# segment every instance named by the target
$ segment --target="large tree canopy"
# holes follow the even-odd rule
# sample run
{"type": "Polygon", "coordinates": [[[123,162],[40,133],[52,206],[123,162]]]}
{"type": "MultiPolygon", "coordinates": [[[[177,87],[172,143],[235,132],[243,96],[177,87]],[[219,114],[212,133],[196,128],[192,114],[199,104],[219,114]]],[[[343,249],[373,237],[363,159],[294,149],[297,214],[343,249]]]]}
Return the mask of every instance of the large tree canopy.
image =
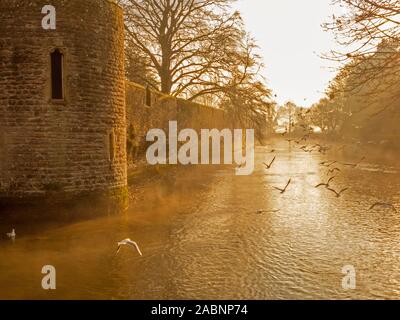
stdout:
{"type": "Polygon", "coordinates": [[[120,5],[125,9],[127,41],[127,77],[133,81],[148,85],[164,93],[202,103],[211,101],[213,105],[226,109],[238,121],[260,125],[266,122],[268,110],[271,105],[269,98],[270,92],[264,84],[264,79],[259,76],[262,66],[261,57],[256,53],[257,47],[253,38],[246,32],[240,14],[232,10],[231,5],[234,0],[119,0],[120,5]]]}
{"type": "Polygon", "coordinates": [[[129,71],[137,72],[133,76],[142,80],[164,93],[193,99],[206,94],[219,92],[232,85],[232,79],[239,73],[244,78],[248,73],[253,72],[258,68],[253,52],[255,47],[254,41],[244,33],[241,16],[236,12],[231,13],[230,6],[231,0],[121,0],[121,5],[125,8],[128,54],[134,67],[128,67],[129,71]]]}

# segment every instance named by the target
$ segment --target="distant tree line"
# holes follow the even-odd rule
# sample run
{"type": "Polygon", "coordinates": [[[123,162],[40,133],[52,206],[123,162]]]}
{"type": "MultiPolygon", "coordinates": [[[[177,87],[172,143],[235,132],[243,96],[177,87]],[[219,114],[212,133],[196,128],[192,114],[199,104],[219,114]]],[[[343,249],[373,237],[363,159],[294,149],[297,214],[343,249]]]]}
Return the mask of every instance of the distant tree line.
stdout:
{"type": "Polygon", "coordinates": [[[313,106],[310,121],[316,124],[325,132],[383,143],[396,143],[400,132],[398,124],[400,119],[400,2],[396,0],[334,0],[333,4],[342,6],[346,12],[341,16],[333,16],[331,21],[324,25],[325,30],[334,32],[337,40],[341,47],[349,49],[343,52],[333,51],[325,57],[342,63],[341,70],[331,82],[326,92],[326,96],[313,106]]]}

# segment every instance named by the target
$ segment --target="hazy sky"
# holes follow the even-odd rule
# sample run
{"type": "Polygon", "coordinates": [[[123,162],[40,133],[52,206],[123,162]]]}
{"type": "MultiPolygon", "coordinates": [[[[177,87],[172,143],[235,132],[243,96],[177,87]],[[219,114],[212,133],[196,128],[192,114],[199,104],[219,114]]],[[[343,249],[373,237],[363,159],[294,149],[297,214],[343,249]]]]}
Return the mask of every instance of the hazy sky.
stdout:
{"type": "Polygon", "coordinates": [[[300,105],[308,106],[320,99],[329,81],[335,74],[327,67],[333,64],[320,58],[318,54],[326,52],[335,47],[333,35],[322,30],[321,24],[338,12],[332,8],[330,0],[238,0],[237,7],[244,18],[247,30],[255,37],[263,55],[266,68],[264,74],[268,81],[269,86],[278,96],[277,101],[281,103],[291,100],[300,105]]]}

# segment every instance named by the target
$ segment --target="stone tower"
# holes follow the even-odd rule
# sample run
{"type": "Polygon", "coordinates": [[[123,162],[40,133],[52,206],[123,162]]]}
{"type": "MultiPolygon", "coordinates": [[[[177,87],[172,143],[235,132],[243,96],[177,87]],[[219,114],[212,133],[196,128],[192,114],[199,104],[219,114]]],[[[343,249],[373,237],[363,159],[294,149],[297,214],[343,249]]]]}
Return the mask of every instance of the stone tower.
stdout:
{"type": "Polygon", "coordinates": [[[112,1],[103,0],[0,0],[0,201],[37,199],[52,194],[63,196],[117,192],[127,187],[124,51],[123,11],[112,1]],[[55,25],[45,29],[42,22],[49,12],[47,4],[55,8],[55,25]]]}

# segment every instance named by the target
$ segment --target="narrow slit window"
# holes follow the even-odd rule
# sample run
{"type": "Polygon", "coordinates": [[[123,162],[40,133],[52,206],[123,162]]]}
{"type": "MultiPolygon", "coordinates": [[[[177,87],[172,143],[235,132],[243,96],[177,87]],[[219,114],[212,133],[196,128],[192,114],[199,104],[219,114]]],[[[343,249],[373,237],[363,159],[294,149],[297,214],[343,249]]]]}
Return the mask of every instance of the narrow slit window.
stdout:
{"type": "Polygon", "coordinates": [[[152,98],[151,93],[151,89],[150,91],[149,87],[146,87],[146,104],[147,106],[151,106],[152,99],[150,98],[152,98]]]}
{"type": "Polygon", "coordinates": [[[63,55],[58,49],[51,53],[51,83],[52,95],[52,99],[56,100],[60,100],[64,99],[63,84],[63,55]]]}
{"type": "Polygon", "coordinates": [[[111,162],[114,161],[115,155],[115,136],[113,132],[112,131],[109,135],[109,159],[111,162]]]}

